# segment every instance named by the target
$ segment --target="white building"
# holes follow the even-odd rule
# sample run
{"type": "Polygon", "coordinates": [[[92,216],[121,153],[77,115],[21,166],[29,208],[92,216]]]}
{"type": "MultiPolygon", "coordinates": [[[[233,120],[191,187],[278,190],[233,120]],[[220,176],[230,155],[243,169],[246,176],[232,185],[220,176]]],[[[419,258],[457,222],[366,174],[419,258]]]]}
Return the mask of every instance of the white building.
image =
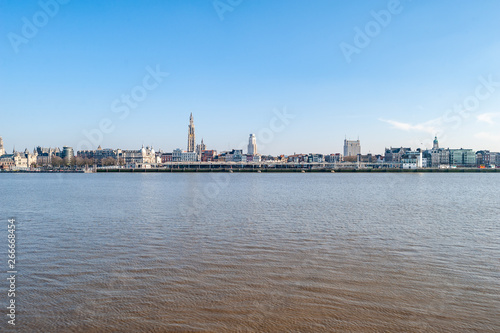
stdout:
{"type": "Polygon", "coordinates": [[[250,134],[248,148],[248,155],[253,155],[251,156],[257,155],[257,148],[256,137],[254,134],[250,134]]]}
{"type": "Polygon", "coordinates": [[[198,154],[195,152],[189,152],[183,151],[180,149],[175,149],[172,154],[172,161],[175,162],[194,162],[198,161],[198,154]]]}
{"type": "Polygon", "coordinates": [[[134,167],[135,166],[142,166],[148,164],[156,164],[156,155],[153,147],[146,147],[142,146],[141,150],[117,150],[118,155],[118,159],[126,165],[134,167]]]}
{"type": "Polygon", "coordinates": [[[356,156],[361,153],[360,140],[349,140],[345,139],[344,142],[344,156],[356,156]]]}

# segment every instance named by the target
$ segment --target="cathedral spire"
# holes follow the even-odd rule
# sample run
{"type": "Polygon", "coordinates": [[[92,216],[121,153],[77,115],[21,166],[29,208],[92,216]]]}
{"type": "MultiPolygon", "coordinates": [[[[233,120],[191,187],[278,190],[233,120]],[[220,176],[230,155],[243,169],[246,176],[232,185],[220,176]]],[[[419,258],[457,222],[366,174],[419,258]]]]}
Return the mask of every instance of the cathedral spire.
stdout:
{"type": "Polygon", "coordinates": [[[190,152],[194,152],[195,150],[195,130],[194,121],[192,113],[191,112],[190,118],[190,122],[188,128],[188,142],[187,151],[190,152]]]}

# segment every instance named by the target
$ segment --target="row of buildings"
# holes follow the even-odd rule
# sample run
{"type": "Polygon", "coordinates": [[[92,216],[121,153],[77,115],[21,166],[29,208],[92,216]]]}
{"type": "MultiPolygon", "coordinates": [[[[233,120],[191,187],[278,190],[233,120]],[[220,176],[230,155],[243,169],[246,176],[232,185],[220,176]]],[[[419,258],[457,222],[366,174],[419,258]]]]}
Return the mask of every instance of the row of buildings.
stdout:
{"type": "Polygon", "coordinates": [[[401,168],[406,169],[425,168],[482,167],[500,167],[500,153],[483,150],[440,148],[437,137],[435,137],[432,149],[425,150],[421,149],[412,150],[410,147],[386,148],[383,155],[361,154],[361,147],[360,140],[344,140],[343,154],[338,153],[326,155],[322,154],[300,154],[273,156],[262,155],[258,153],[256,136],[250,133],[246,155],[242,149],[234,149],[218,153],[216,150],[207,149],[203,139],[200,144],[196,144],[195,127],[192,113],[189,120],[187,150],[176,149],[171,152],[155,151],[153,147],[145,147],[135,150],[112,149],[108,148],[104,149],[100,146],[94,150],[85,150],[77,151],[75,155],[72,147],[54,148],[47,148],[37,147],[32,151],[16,152],[14,148],[13,154],[6,154],[1,136],[0,140],[0,169],[19,170],[28,169],[36,167],[49,167],[95,165],[103,166],[110,165],[131,168],[150,168],[172,163],[193,163],[197,162],[234,163],[322,163],[335,164],[342,163],[346,166],[351,167],[401,168]]]}

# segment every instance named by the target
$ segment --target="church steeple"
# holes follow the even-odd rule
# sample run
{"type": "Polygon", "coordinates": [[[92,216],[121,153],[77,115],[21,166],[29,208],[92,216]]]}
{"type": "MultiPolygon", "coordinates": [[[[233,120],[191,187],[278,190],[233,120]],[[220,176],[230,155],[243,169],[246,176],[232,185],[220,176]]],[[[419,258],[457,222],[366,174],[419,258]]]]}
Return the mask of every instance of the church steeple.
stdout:
{"type": "Polygon", "coordinates": [[[190,117],[190,121],[188,129],[188,142],[187,151],[190,152],[194,152],[195,150],[195,130],[194,121],[192,113],[191,113],[190,117]]]}

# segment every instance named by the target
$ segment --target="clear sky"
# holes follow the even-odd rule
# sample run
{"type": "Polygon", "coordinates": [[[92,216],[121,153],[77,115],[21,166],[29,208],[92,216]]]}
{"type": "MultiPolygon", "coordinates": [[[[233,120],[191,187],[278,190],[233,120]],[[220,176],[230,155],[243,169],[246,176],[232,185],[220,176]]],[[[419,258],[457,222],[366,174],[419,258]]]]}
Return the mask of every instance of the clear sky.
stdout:
{"type": "Polygon", "coordinates": [[[169,151],[179,147],[186,150],[189,113],[194,115],[197,143],[203,138],[208,149],[225,150],[246,144],[250,133],[256,133],[260,152],[265,154],[328,153],[341,152],[344,138],[361,139],[362,153],[382,153],[385,146],[429,147],[436,133],[443,147],[500,150],[500,2],[496,0],[468,1],[407,1],[260,0],[94,1],[73,0],[63,4],[50,0],[32,1],[0,0],[0,132],[7,150],[68,145],[78,149],[98,142],[105,148],[137,149],[143,144],[169,151]]]}

